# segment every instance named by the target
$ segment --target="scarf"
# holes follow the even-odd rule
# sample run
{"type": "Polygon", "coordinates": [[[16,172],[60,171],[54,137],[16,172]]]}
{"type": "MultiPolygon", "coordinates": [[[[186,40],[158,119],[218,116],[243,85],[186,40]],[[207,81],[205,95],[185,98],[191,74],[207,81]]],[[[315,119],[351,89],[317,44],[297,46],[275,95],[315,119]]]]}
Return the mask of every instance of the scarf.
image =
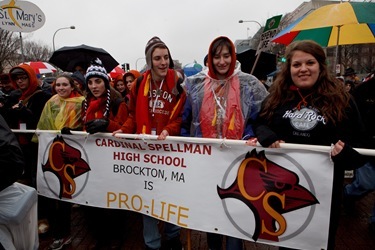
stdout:
{"type": "Polygon", "coordinates": [[[98,98],[92,97],[88,100],[88,107],[86,113],[86,117],[85,122],[95,119],[99,119],[104,117],[104,113],[106,109],[106,104],[107,98],[106,96],[102,96],[98,98]]]}
{"type": "Polygon", "coordinates": [[[204,94],[202,104],[200,111],[200,124],[203,138],[218,138],[219,129],[222,131],[222,138],[231,139],[241,139],[244,131],[244,119],[242,113],[240,98],[240,86],[238,76],[234,76],[225,82],[224,86],[221,88],[227,88],[222,97],[226,99],[225,115],[221,127],[218,129],[218,118],[217,109],[220,108],[212,86],[216,81],[206,77],[206,82],[204,85],[204,94]]]}
{"type": "MultiPolygon", "coordinates": [[[[151,70],[148,70],[145,74],[140,84],[138,91],[137,95],[135,111],[136,109],[136,115],[137,133],[147,134],[151,134],[151,125],[152,121],[151,119],[151,115],[149,111],[149,95],[151,80],[152,80],[151,75],[151,70]]],[[[167,89],[173,93],[176,87],[176,81],[177,77],[173,69],[168,69],[168,71],[163,84],[167,89]]],[[[172,116],[174,113],[172,111],[172,116]]]]}

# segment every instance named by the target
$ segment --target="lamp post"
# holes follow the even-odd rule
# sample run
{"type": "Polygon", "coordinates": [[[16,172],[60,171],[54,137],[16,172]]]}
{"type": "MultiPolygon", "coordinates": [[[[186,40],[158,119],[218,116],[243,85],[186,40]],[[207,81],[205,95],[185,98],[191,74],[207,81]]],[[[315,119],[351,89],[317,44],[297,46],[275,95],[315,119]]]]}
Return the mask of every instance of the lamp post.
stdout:
{"type": "Polygon", "coordinates": [[[140,57],[142,58],[137,58],[135,64],[136,70],[138,70],[138,65],[137,65],[139,60],[144,59],[144,60],[147,58],[144,57],[140,57]]]}
{"type": "Polygon", "coordinates": [[[257,23],[260,27],[261,29],[262,27],[262,26],[258,21],[252,20],[239,20],[239,23],[250,22],[257,23]]]}
{"type": "MultiPolygon", "coordinates": [[[[262,25],[257,21],[253,20],[240,20],[237,22],[242,23],[248,22],[251,23],[255,23],[259,25],[260,29],[262,29],[262,25]]],[[[247,28],[247,39],[249,36],[249,30],[251,29],[247,28]]]]}
{"type": "MultiPolygon", "coordinates": [[[[251,23],[255,23],[259,25],[260,29],[262,29],[262,25],[257,21],[253,20],[239,20],[239,23],[249,22],[251,23]]],[[[254,63],[253,64],[252,68],[250,72],[250,74],[253,74],[254,70],[259,58],[260,54],[259,52],[256,58],[254,63]]]]}
{"type": "Polygon", "coordinates": [[[55,51],[55,36],[58,31],[65,29],[75,29],[75,26],[71,26],[69,27],[65,27],[57,29],[54,33],[53,38],[53,51],[55,51]]]}

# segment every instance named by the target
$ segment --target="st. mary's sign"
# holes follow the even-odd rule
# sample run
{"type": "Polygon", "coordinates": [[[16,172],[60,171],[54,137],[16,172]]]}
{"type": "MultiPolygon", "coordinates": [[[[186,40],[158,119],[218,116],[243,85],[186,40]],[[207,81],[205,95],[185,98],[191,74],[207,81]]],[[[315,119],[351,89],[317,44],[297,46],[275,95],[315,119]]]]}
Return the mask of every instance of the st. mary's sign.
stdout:
{"type": "Polygon", "coordinates": [[[16,32],[31,32],[36,30],[40,28],[44,25],[45,21],[45,16],[39,7],[30,2],[24,1],[6,0],[8,1],[0,1],[0,28],[6,30],[16,32]]]}

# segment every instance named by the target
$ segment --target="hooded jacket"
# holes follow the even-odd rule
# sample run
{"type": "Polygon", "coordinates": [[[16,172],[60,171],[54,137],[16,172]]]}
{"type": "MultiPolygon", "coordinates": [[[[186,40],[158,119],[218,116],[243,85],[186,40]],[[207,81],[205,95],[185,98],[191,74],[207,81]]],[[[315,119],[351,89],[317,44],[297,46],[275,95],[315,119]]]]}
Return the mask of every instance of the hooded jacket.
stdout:
{"type": "MultiPolygon", "coordinates": [[[[4,117],[12,129],[19,129],[20,123],[26,123],[26,129],[36,129],[40,116],[45,104],[49,99],[51,95],[43,91],[38,84],[38,80],[35,73],[31,67],[27,64],[23,64],[10,69],[10,75],[17,68],[21,69],[27,73],[29,80],[29,87],[25,90],[21,92],[21,95],[17,101],[20,103],[20,108],[13,109],[13,108],[8,109],[4,117]]],[[[17,87],[18,91],[20,90],[17,85],[13,78],[11,79],[13,84],[17,87]]],[[[32,135],[27,133],[27,138],[31,139],[32,135]]],[[[15,102],[12,106],[18,102],[15,102]]]]}
{"type": "Polygon", "coordinates": [[[136,79],[141,76],[141,73],[139,71],[135,70],[131,69],[133,70],[130,70],[123,75],[123,80],[125,83],[125,78],[130,75],[131,75],[136,79]]]}

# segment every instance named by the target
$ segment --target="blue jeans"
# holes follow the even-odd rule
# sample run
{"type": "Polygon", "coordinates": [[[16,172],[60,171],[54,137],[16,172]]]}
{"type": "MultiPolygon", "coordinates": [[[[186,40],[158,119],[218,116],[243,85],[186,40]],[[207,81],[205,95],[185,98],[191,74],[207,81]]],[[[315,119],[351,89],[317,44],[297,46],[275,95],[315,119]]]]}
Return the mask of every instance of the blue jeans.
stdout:
{"type": "MultiPolygon", "coordinates": [[[[145,244],[148,248],[155,249],[159,249],[161,246],[161,234],[160,234],[158,226],[159,220],[156,219],[152,217],[146,215],[142,215],[143,219],[143,235],[145,244]]],[[[164,229],[165,235],[167,240],[177,237],[180,235],[180,227],[170,223],[165,222],[164,229]]]]}
{"type": "MultiPolygon", "coordinates": [[[[357,169],[356,168],[354,179],[352,183],[345,186],[344,193],[346,197],[360,197],[370,192],[375,190],[375,166],[372,162],[367,162],[366,164],[361,167],[357,169]]],[[[375,201],[373,206],[371,218],[371,222],[375,222],[375,201]]]]}

